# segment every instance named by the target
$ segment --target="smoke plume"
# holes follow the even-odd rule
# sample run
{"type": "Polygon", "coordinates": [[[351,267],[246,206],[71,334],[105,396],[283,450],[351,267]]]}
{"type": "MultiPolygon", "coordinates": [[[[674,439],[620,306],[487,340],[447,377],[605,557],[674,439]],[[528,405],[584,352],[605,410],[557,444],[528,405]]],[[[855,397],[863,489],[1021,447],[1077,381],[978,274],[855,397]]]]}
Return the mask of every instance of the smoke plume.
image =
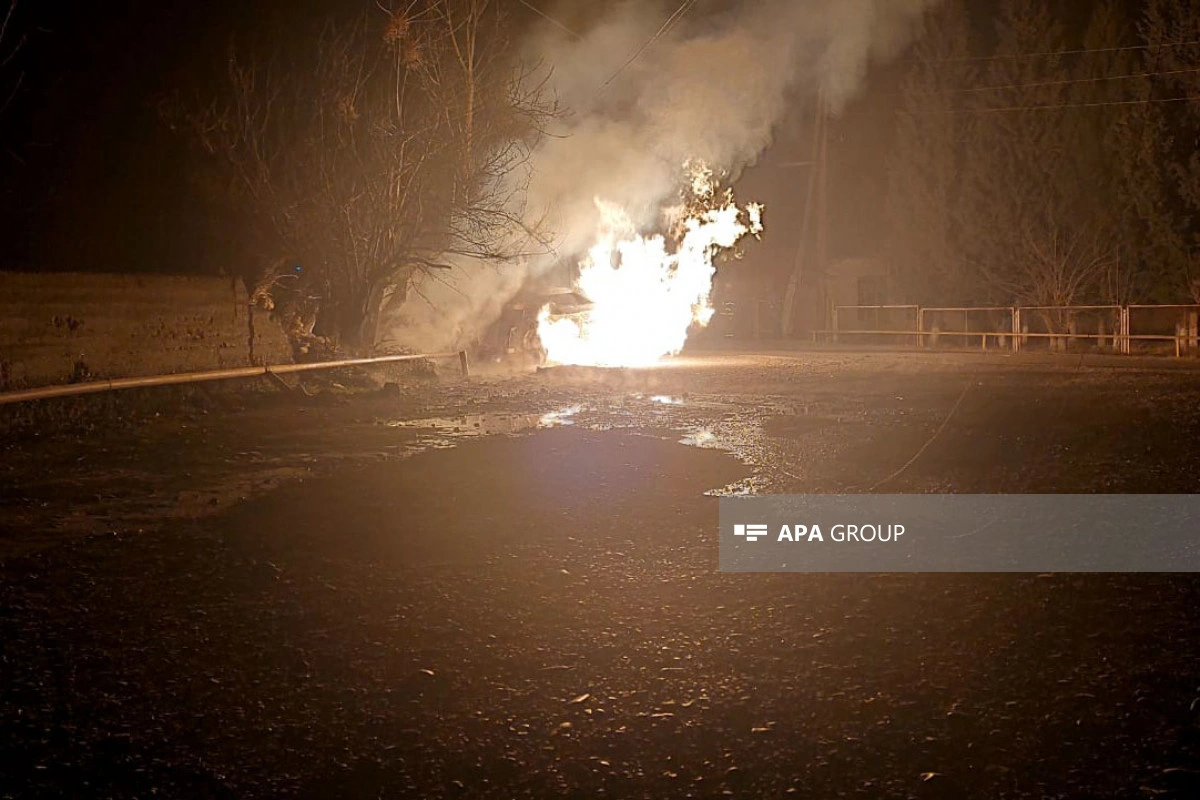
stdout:
{"type": "Polygon", "coordinates": [[[545,14],[523,42],[527,57],[551,70],[550,86],[568,114],[535,154],[528,202],[531,215],[545,216],[556,237],[556,255],[499,271],[476,267],[424,283],[421,293],[429,308],[407,310],[423,348],[438,349],[461,346],[488,326],[529,275],[541,275],[560,258],[577,258],[595,240],[597,220],[596,197],[620,204],[644,230],[658,226],[661,209],[676,200],[684,160],[702,158],[731,183],[765,151],[788,106],[821,87],[831,114],[837,114],[861,87],[869,63],[892,58],[907,44],[923,12],[940,0],[701,0],[690,5],[670,28],[648,44],[679,5],[678,0],[609,2],[529,0],[545,14]]]}

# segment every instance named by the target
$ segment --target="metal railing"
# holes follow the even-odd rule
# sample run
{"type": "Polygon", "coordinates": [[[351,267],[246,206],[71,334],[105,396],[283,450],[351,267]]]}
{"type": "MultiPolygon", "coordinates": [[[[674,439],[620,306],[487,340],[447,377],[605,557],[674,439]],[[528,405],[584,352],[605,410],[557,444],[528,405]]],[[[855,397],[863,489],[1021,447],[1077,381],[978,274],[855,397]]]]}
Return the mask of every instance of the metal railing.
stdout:
{"type": "Polygon", "coordinates": [[[457,358],[463,377],[469,376],[467,356],[465,351],[442,353],[386,356],[333,361],[244,367],[162,375],[99,380],[40,387],[0,393],[0,405],[59,397],[71,396],[126,389],[174,385],[254,377],[277,377],[285,374],[359,366],[375,365],[407,361],[457,358]]]}
{"type": "Polygon", "coordinates": [[[937,347],[941,340],[958,341],[969,347],[977,340],[980,348],[986,350],[991,342],[1003,349],[1018,351],[1031,342],[1048,341],[1051,351],[1066,351],[1072,341],[1095,341],[1098,347],[1122,354],[1132,354],[1136,343],[1168,343],[1173,345],[1175,356],[1200,355],[1200,304],[1135,305],[925,307],[909,305],[843,305],[833,307],[832,328],[813,332],[814,341],[824,338],[837,343],[843,337],[860,342],[876,337],[908,339],[918,347],[937,347]],[[912,327],[891,327],[878,324],[882,317],[898,315],[913,318],[912,327]],[[845,312],[855,311],[859,325],[851,329],[843,326],[845,312]],[[876,321],[875,327],[861,327],[864,316],[876,321]],[[1153,312],[1159,318],[1156,326],[1146,319],[1153,312]],[[984,319],[987,327],[971,327],[984,319]],[[1140,328],[1135,328],[1135,316],[1141,317],[1140,328]],[[1170,332],[1163,331],[1164,326],[1174,329],[1170,332]]]}

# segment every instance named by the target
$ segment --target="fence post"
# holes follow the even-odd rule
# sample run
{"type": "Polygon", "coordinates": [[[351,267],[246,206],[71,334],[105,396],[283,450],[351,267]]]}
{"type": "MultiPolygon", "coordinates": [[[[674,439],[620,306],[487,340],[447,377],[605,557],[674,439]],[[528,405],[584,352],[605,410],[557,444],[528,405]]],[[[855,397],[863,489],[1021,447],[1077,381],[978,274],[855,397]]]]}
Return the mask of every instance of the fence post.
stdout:
{"type": "Polygon", "coordinates": [[[833,308],[832,323],[832,342],[835,344],[839,343],[839,339],[838,332],[839,328],[840,306],[835,305],[833,308]]]}
{"type": "Polygon", "coordinates": [[[1011,342],[1011,348],[1014,353],[1020,351],[1021,342],[1020,337],[1021,330],[1020,323],[1020,307],[1012,307],[1011,312],[1012,317],[1011,320],[1012,333],[1011,342]]]}
{"type": "Polygon", "coordinates": [[[924,333],[925,325],[924,326],[925,309],[918,306],[917,313],[917,344],[919,348],[924,348],[926,345],[924,333]]]}

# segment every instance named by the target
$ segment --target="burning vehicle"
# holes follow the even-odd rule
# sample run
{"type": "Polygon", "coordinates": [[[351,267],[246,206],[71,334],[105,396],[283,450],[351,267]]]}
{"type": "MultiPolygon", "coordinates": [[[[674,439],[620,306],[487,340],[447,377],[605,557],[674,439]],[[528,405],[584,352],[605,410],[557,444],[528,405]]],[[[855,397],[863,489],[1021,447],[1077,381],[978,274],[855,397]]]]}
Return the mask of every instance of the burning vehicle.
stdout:
{"type": "Polygon", "coordinates": [[[598,239],[580,263],[574,286],[592,302],[582,316],[556,315],[547,307],[539,315],[537,335],[550,363],[602,367],[643,367],[681,352],[690,332],[706,327],[716,313],[711,297],[716,270],[715,259],[722,253],[732,252],[743,235],[760,235],[762,206],[752,203],[743,208],[734,203],[731,191],[717,192],[710,172],[698,172],[685,205],[675,208],[664,233],[643,234],[622,207],[596,198],[600,220],[598,239]]]}
{"type": "Polygon", "coordinates": [[[531,286],[523,290],[502,309],[499,319],[490,327],[480,343],[478,355],[481,360],[494,362],[511,361],[539,365],[546,361],[546,351],[539,336],[539,319],[543,314],[550,319],[582,323],[594,303],[575,290],[559,287],[531,286]]]}
{"type": "Polygon", "coordinates": [[[763,229],[761,204],[737,205],[730,188],[720,189],[717,178],[704,162],[690,161],[684,165],[687,176],[678,205],[662,209],[661,232],[645,232],[620,204],[594,197],[598,220],[596,239],[584,254],[531,284],[503,308],[500,318],[478,344],[480,360],[514,359],[532,363],[602,367],[643,367],[681,352],[690,333],[707,327],[718,311],[711,303],[717,258],[738,254],[737,243],[746,235],[758,237],[763,229]],[[571,289],[545,287],[561,284],[564,274],[571,289]],[[554,285],[546,278],[550,274],[557,276],[554,285]]]}

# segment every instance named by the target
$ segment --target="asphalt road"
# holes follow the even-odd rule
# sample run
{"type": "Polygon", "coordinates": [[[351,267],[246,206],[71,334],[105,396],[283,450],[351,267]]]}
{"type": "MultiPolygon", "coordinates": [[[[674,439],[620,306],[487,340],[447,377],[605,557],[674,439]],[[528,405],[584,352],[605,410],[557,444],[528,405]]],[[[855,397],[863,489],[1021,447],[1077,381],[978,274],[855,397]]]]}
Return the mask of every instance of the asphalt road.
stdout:
{"type": "Polygon", "coordinates": [[[0,528],[0,797],[1167,797],[1200,797],[1200,586],[1192,575],[729,575],[716,572],[716,492],[1196,492],[1200,487],[1200,371],[1168,362],[1130,361],[1100,366],[1064,359],[828,353],[707,358],[649,371],[554,370],[534,375],[406,384],[398,391],[343,399],[222,396],[130,422],[70,407],[57,427],[27,428],[5,439],[0,528]]]}

